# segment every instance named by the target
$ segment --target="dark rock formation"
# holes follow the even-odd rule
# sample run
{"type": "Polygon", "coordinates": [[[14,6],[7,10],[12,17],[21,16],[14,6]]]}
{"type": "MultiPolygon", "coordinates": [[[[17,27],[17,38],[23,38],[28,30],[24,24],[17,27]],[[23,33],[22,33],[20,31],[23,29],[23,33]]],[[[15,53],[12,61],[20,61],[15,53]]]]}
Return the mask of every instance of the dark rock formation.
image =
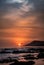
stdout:
{"type": "Polygon", "coordinates": [[[20,64],[25,65],[34,65],[36,63],[33,61],[23,62],[19,62],[17,61],[9,65],[22,65],[20,64]]]}
{"type": "Polygon", "coordinates": [[[44,52],[40,52],[37,57],[40,58],[44,58],[44,52]]]}
{"type": "Polygon", "coordinates": [[[26,45],[24,46],[44,46],[44,41],[31,41],[33,42],[29,43],[26,45]]]}

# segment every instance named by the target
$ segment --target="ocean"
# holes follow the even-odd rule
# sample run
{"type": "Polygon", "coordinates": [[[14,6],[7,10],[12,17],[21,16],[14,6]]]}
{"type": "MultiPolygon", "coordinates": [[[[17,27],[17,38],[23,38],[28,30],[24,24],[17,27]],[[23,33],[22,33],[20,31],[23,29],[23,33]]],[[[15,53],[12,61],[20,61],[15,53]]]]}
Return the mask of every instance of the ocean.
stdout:
{"type": "MultiPolygon", "coordinates": [[[[21,53],[14,53],[10,52],[12,53],[0,53],[0,60],[9,59],[9,58],[19,60],[17,61],[22,61],[26,62],[27,61],[31,61],[31,60],[35,62],[35,64],[33,65],[44,65],[44,58],[40,59],[28,59],[28,60],[24,58],[24,56],[29,55],[31,55],[35,57],[39,54],[38,52],[30,53],[23,53],[25,52],[21,53]]],[[[0,65],[9,65],[13,62],[8,62],[10,63],[0,63],[0,65]]],[[[35,49],[40,48],[44,48],[44,47],[24,47],[27,48],[35,48],[33,49],[37,48],[35,49]]],[[[21,50],[20,48],[19,50],[21,50]]],[[[25,50],[26,50],[26,49],[25,48],[25,50]]],[[[0,49],[0,51],[1,51],[1,50],[0,49]]],[[[11,51],[12,51],[12,50],[11,49],[11,51]]]]}

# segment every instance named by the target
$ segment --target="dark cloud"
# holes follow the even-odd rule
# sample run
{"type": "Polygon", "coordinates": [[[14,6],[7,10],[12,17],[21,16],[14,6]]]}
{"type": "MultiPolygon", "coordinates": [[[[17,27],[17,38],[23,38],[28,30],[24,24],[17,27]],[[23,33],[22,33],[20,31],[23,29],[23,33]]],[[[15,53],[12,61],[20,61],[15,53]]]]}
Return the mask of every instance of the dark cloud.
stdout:
{"type": "Polygon", "coordinates": [[[19,9],[21,7],[22,3],[14,2],[16,3],[9,3],[5,2],[8,0],[0,0],[0,13],[2,16],[8,13],[12,10],[15,9],[19,9]]]}
{"type": "MultiPolygon", "coordinates": [[[[4,11],[6,13],[11,10],[15,8],[19,9],[22,8],[22,4],[23,6],[26,2],[28,4],[24,5],[28,7],[31,5],[29,4],[33,4],[34,5],[34,9],[31,9],[32,10],[30,11],[24,12],[26,13],[22,15],[26,16],[24,15],[28,16],[28,14],[31,15],[28,13],[33,13],[33,12],[37,13],[38,12],[42,13],[43,12],[44,14],[44,0],[26,0],[22,3],[17,2],[11,3],[6,3],[7,0],[0,0],[0,9],[3,15],[4,11]],[[24,4],[23,5],[23,3],[24,3],[24,4]],[[28,5],[29,6],[27,6],[27,5],[28,5]]],[[[30,9],[29,9],[29,10],[30,10],[30,9]]]]}
{"type": "Polygon", "coordinates": [[[33,3],[34,4],[36,8],[40,9],[44,9],[44,0],[27,0],[29,5],[29,3],[33,3]]]}
{"type": "MultiPolygon", "coordinates": [[[[33,3],[36,11],[43,11],[44,9],[44,0],[25,0],[24,3],[27,2],[27,6],[28,5],[31,3],[33,3]]],[[[6,3],[7,0],[0,0],[0,6],[1,4],[0,9],[2,6],[3,10],[9,8],[9,7],[12,8],[10,7],[14,8],[18,8],[23,4],[18,2],[12,3],[6,3]]]]}

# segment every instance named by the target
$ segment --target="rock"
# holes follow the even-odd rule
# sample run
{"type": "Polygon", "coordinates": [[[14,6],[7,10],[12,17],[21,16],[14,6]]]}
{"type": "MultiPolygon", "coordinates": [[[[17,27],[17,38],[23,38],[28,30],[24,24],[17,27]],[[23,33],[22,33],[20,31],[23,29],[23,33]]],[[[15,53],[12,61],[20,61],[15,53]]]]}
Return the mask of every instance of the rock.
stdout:
{"type": "Polygon", "coordinates": [[[40,53],[42,52],[40,52],[37,57],[40,58],[44,58],[44,52],[40,53]]]}
{"type": "Polygon", "coordinates": [[[20,64],[25,65],[34,65],[36,63],[34,61],[22,62],[17,62],[19,61],[15,62],[9,65],[22,65],[20,64]]]}

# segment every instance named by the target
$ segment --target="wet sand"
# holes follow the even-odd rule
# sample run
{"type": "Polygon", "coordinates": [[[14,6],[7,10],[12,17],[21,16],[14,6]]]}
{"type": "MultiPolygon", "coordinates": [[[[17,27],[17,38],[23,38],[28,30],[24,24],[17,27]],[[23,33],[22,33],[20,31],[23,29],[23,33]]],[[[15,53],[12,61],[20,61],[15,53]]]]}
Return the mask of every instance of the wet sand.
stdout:
{"type": "MultiPolygon", "coordinates": [[[[44,59],[38,59],[36,60],[32,60],[36,63],[33,65],[44,65],[44,59]]],[[[1,65],[10,65],[12,63],[2,63],[4,64],[0,64],[1,65]]]]}

